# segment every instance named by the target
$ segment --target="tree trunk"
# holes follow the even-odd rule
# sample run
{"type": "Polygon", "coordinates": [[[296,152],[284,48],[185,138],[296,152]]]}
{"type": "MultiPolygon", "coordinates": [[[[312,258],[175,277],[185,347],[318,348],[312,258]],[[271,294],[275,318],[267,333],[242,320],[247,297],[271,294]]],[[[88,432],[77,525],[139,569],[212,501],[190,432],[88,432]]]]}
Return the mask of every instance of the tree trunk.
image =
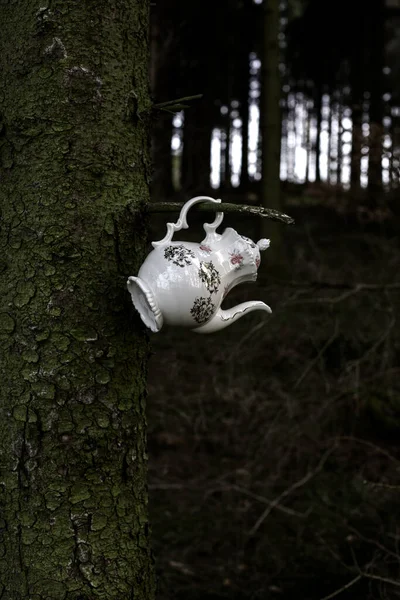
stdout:
{"type": "Polygon", "coordinates": [[[221,187],[224,192],[226,192],[232,187],[231,180],[232,175],[231,162],[231,145],[232,125],[230,111],[226,116],[226,127],[225,131],[226,141],[224,148],[223,157],[223,167],[222,171],[223,175],[223,178],[221,178],[221,187]]]}
{"type": "Polygon", "coordinates": [[[241,19],[239,32],[242,38],[241,51],[239,66],[240,71],[238,89],[238,96],[240,104],[240,114],[242,121],[242,149],[240,173],[240,190],[247,193],[249,189],[249,175],[248,171],[249,163],[249,122],[250,64],[250,55],[253,49],[253,39],[254,31],[252,25],[251,10],[252,6],[248,0],[242,3],[240,14],[241,19]]]}
{"type": "Polygon", "coordinates": [[[337,161],[338,166],[337,175],[337,181],[338,187],[342,187],[342,178],[343,156],[343,134],[342,130],[343,110],[345,99],[342,87],[338,91],[338,138],[337,161]]]}
{"type": "MultiPolygon", "coordinates": [[[[357,191],[360,187],[361,165],[361,161],[363,141],[362,129],[363,111],[364,84],[363,75],[365,71],[364,60],[364,50],[363,43],[354,45],[352,52],[350,64],[350,79],[352,110],[352,136],[351,159],[351,187],[352,191],[357,191]]],[[[365,15],[361,15],[360,28],[362,28],[361,40],[365,41],[365,15]]]]}
{"type": "Polygon", "coordinates": [[[156,200],[164,200],[171,197],[174,192],[172,176],[173,167],[172,164],[172,153],[171,144],[173,132],[173,119],[172,115],[167,113],[158,115],[153,127],[152,157],[153,161],[153,172],[151,188],[152,194],[152,198],[156,200]]]}
{"type": "Polygon", "coordinates": [[[190,195],[202,194],[206,193],[211,189],[210,182],[211,146],[211,139],[212,127],[211,112],[212,108],[210,99],[206,98],[199,103],[185,110],[184,120],[183,135],[182,171],[181,178],[183,191],[190,195]]]}
{"type": "Polygon", "coordinates": [[[320,166],[321,146],[320,142],[321,138],[322,118],[322,101],[323,91],[322,86],[319,82],[315,87],[315,104],[314,102],[316,117],[316,128],[315,151],[316,160],[315,169],[315,181],[319,183],[321,180],[320,166]]]}
{"type": "MultiPolygon", "coordinates": [[[[242,136],[242,150],[240,174],[240,189],[246,192],[249,190],[249,175],[248,171],[249,161],[249,76],[247,76],[243,88],[241,98],[242,136]]],[[[249,64],[247,68],[249,73],[249,64]]]]}
{"type": "MultiPolygon", "coordinates": [[[[172,100],[176,97],[173,92],[174,86],[171,82],[171,70],[168,66],[171,52],[171,31],[169,26],[165,36],[165,15],[163,11],[164,6],[155,5],[152,11],[152,17],[150,25],[151,41],[150,56],[150,77],[151,91],[156,103],[172,100]],[[158,8],[161,14],[157,13],[158,8]]],[[[152,130],[152,156],[153,168],[151,190],[152,198],[160,200],[171,197],[174,191],[172,177],[172,152],[171,145],[173,130],[173,114],[159,111],[152,130]]]]}
{"type": "MultiPolygon", "coordinates": [[[[279,0],[264,0],[264,42],[262,62],[261,107],[262,163],[262,181],[261,190],[262,206],[282,211],[280,183],[281,118],[280,100],[281,96],[281,83],[279,69],[280,54],[278,37],[279,33],[279,0]]],[[[261,235],[272,239],[268,259],[275,261],[282,256],[283,249],[281,228],[279,224],[273,222],[261,223],[261,235]]]]}
{"type": "Polygon", "coordinates": [[[145,225],[140,211],[148,200],[149,141],[146,111],[149,107],[148,84],[148,2],[101,0],[95,3],[54,0],[41,8],[37,1],[1,3],[0,76],[0,106],[3,128],[0,140],[1,256],[0,354],[2,381],[0,400],[2,429],[0,434],[1,486],[0,596],[4,600],[120,600],[153,598],[153,574],[147,511],[145,406],[148,345],[138,318],[134,315],[125,286],[127,275],[136,273],[145,253],[145,225]]]}
{"type": "Polygon", "coordinates": [[[369,33],[369,39],[373,39],[373,44],[369,45],[374,49],[370,53],[370,68],[368,71],[368,86],[370,93],[370,103],[369,118],[370,122],[369,145],[368,193],[370,202],[372,206],[378,205],[378,197],[382,190],[383,121],[384,111],[384,105],[383,100],[384,88],[383,69],[385,65],[384,52],[385,37],[384,34],[385,15],[384,14],[385,8],[383,0],[379,0],[372,5],[369,17],[368,29],[369,33]]]}
{"type": "Polygon", "coordinates": [[[362,109],[361,100],[354,102],[352,108],[352,137],[351,160],[351,190],[356,191],[360,186],[361,165],[362,147],[362,109]]]}

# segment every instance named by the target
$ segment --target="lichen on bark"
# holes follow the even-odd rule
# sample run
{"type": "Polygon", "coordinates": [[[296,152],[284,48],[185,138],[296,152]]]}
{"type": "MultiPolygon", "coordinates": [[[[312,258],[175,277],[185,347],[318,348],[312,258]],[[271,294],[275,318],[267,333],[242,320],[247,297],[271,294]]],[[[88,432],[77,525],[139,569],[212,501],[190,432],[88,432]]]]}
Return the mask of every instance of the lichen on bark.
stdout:
{"type": "Polygon", "coordinates": [[[2,381],[0,392],[1,431],[0,436],[0,595],[3,600],[37,600],[152,599],[154,590],[147,507],[145,418],[147,341],[139,320],[134,317],[125,288],[126,275],[136,272],[144,256],[146,228],[142,208],[148,200],[149,158],[148,126],[144,116],[149,106],[147,74],[148,52],[148,2],[144,0],[100,0],[96,3],[54,0],[44,3],[31,1],[0,3],[0,159],[1,255],[0,354],[2,381]]]}

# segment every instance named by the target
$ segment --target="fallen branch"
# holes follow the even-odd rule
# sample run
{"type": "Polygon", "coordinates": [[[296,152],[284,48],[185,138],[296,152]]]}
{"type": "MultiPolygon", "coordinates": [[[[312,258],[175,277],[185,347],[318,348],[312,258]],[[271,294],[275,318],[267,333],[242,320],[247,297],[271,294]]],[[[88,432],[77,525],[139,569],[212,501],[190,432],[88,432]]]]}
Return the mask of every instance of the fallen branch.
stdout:
{"type": "MultiPolygon", "coordinates": [[[[192,210],[202,212],[213,212],[236,213],[248,215],[252,215],[277,221],[290,225],[294,224],[294,219],[288,215],[287,215],[276,210],[262,207],[230,203],[221,203],[215,204],[206,202],[195,206],[194,206],[192,210]]],[[[158,202],[154,203],[148,203],[147,208],[150,213],[179,212],[182,208],[183,204],[176,202],[158,202]]]]}

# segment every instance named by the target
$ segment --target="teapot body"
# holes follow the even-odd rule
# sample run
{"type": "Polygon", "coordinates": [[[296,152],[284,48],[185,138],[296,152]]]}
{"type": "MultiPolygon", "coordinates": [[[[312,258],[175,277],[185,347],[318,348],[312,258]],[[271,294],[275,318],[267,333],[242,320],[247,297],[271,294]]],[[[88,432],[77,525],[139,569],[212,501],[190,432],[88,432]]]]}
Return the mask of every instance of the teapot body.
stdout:
{"type": "MultiPolygon", "coordinates": [[[[233,228],[228,228],[221,234],[217,234],[216,230],[223,218],[223,213],[218,213],[214,223],[203,225],[207,235],[201,243],[171,241],[174,231],[187,227],[186,213],[191,204],[199,201],[196,197],[184,206],[177,224],[168,224],[168,232],[164,239],[159,242],[153,242],[153,248],[141,267],[137,277],[128,277],[128,287],[134,304],[146,325],[153,331],[159,331],[164,324],[202,330],[219,314],[221,323],[220,328],[228,323],[227,311],[221,311],[221,304],[227,293],[238,284],[245,281],[255,281],[260,260],[260,250],[269,246],[269,240],[261,240],[258,244],[239,234],[233,228]]],[[[259,309],[262,303],[250,303],[259,309]]],[[[216,330],[217,326],[211,329],[216,330]]]]}
{"type": "Polygon", "coordinates": [[[246,247],[247,243],[231,229],[237,236],[235,243],[216,243],[214,248],[206,243],[172,242],[154,249],[143,264],[138,275],[149,287],[157,299],[158,306],[164,318],[164,324],[177,325],[193,328],[206,323],[215,313],[228,291],[244,280],[252,281],[256,279],[259,256],[258,248],[253,261],[250,257],[246,247]]]}
{"type": "Polygon", "coordinates": [[[140,270],[138,276],[145,281],[155,296],[165,324],[182,326],[192,328],[209,320],[214,314],[217,307],[221,304],[223,287],[221,269],[217,269],[208,255],[199,249],[199,244],[184,242],[172,242],[167,245],[156,248],[150,253],[140,270]]]}

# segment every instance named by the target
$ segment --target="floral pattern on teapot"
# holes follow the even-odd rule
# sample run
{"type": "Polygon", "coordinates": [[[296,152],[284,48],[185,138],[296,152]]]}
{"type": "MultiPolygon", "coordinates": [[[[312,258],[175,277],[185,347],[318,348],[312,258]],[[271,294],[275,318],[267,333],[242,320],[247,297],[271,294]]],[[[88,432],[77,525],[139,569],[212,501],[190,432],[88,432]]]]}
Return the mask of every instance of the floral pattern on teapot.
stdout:
{"type": "Polygon", "coordinates": [[[192,264],[191,258],[195,258],[195,254],[189,249],[182,245],[176,246],[170,246],[166,247],[164,251],[164,256],[166,259],[171,261],[178,266],[183,267],[192,264]]]}
{"type": "Polygon", "coordinates": [[[200,324],[207,322],[214,312],[215,306],[212,302],[211,296],[207,298],[201,297],[196,297],[193,306],[190,310],[191,315],[196,322],[200,324]]]}
{"type": "Polygon", "coordinates": [[[234,250],[230,255],[230,260],[231,264],[236,266],[235,267],[236,269],[240,269],[243,264],[244,257],[243,256],[238,250],[234,250]]]}
{"type": "Polygon", "coordinates": [[[206,287],[208,291],[212,294],[218,292],[219,287],[221,282],[221,279],[218,271],[215,267],[211,261],[207,263],[202,261],[200,262],[199,277],[206,287]]]}

